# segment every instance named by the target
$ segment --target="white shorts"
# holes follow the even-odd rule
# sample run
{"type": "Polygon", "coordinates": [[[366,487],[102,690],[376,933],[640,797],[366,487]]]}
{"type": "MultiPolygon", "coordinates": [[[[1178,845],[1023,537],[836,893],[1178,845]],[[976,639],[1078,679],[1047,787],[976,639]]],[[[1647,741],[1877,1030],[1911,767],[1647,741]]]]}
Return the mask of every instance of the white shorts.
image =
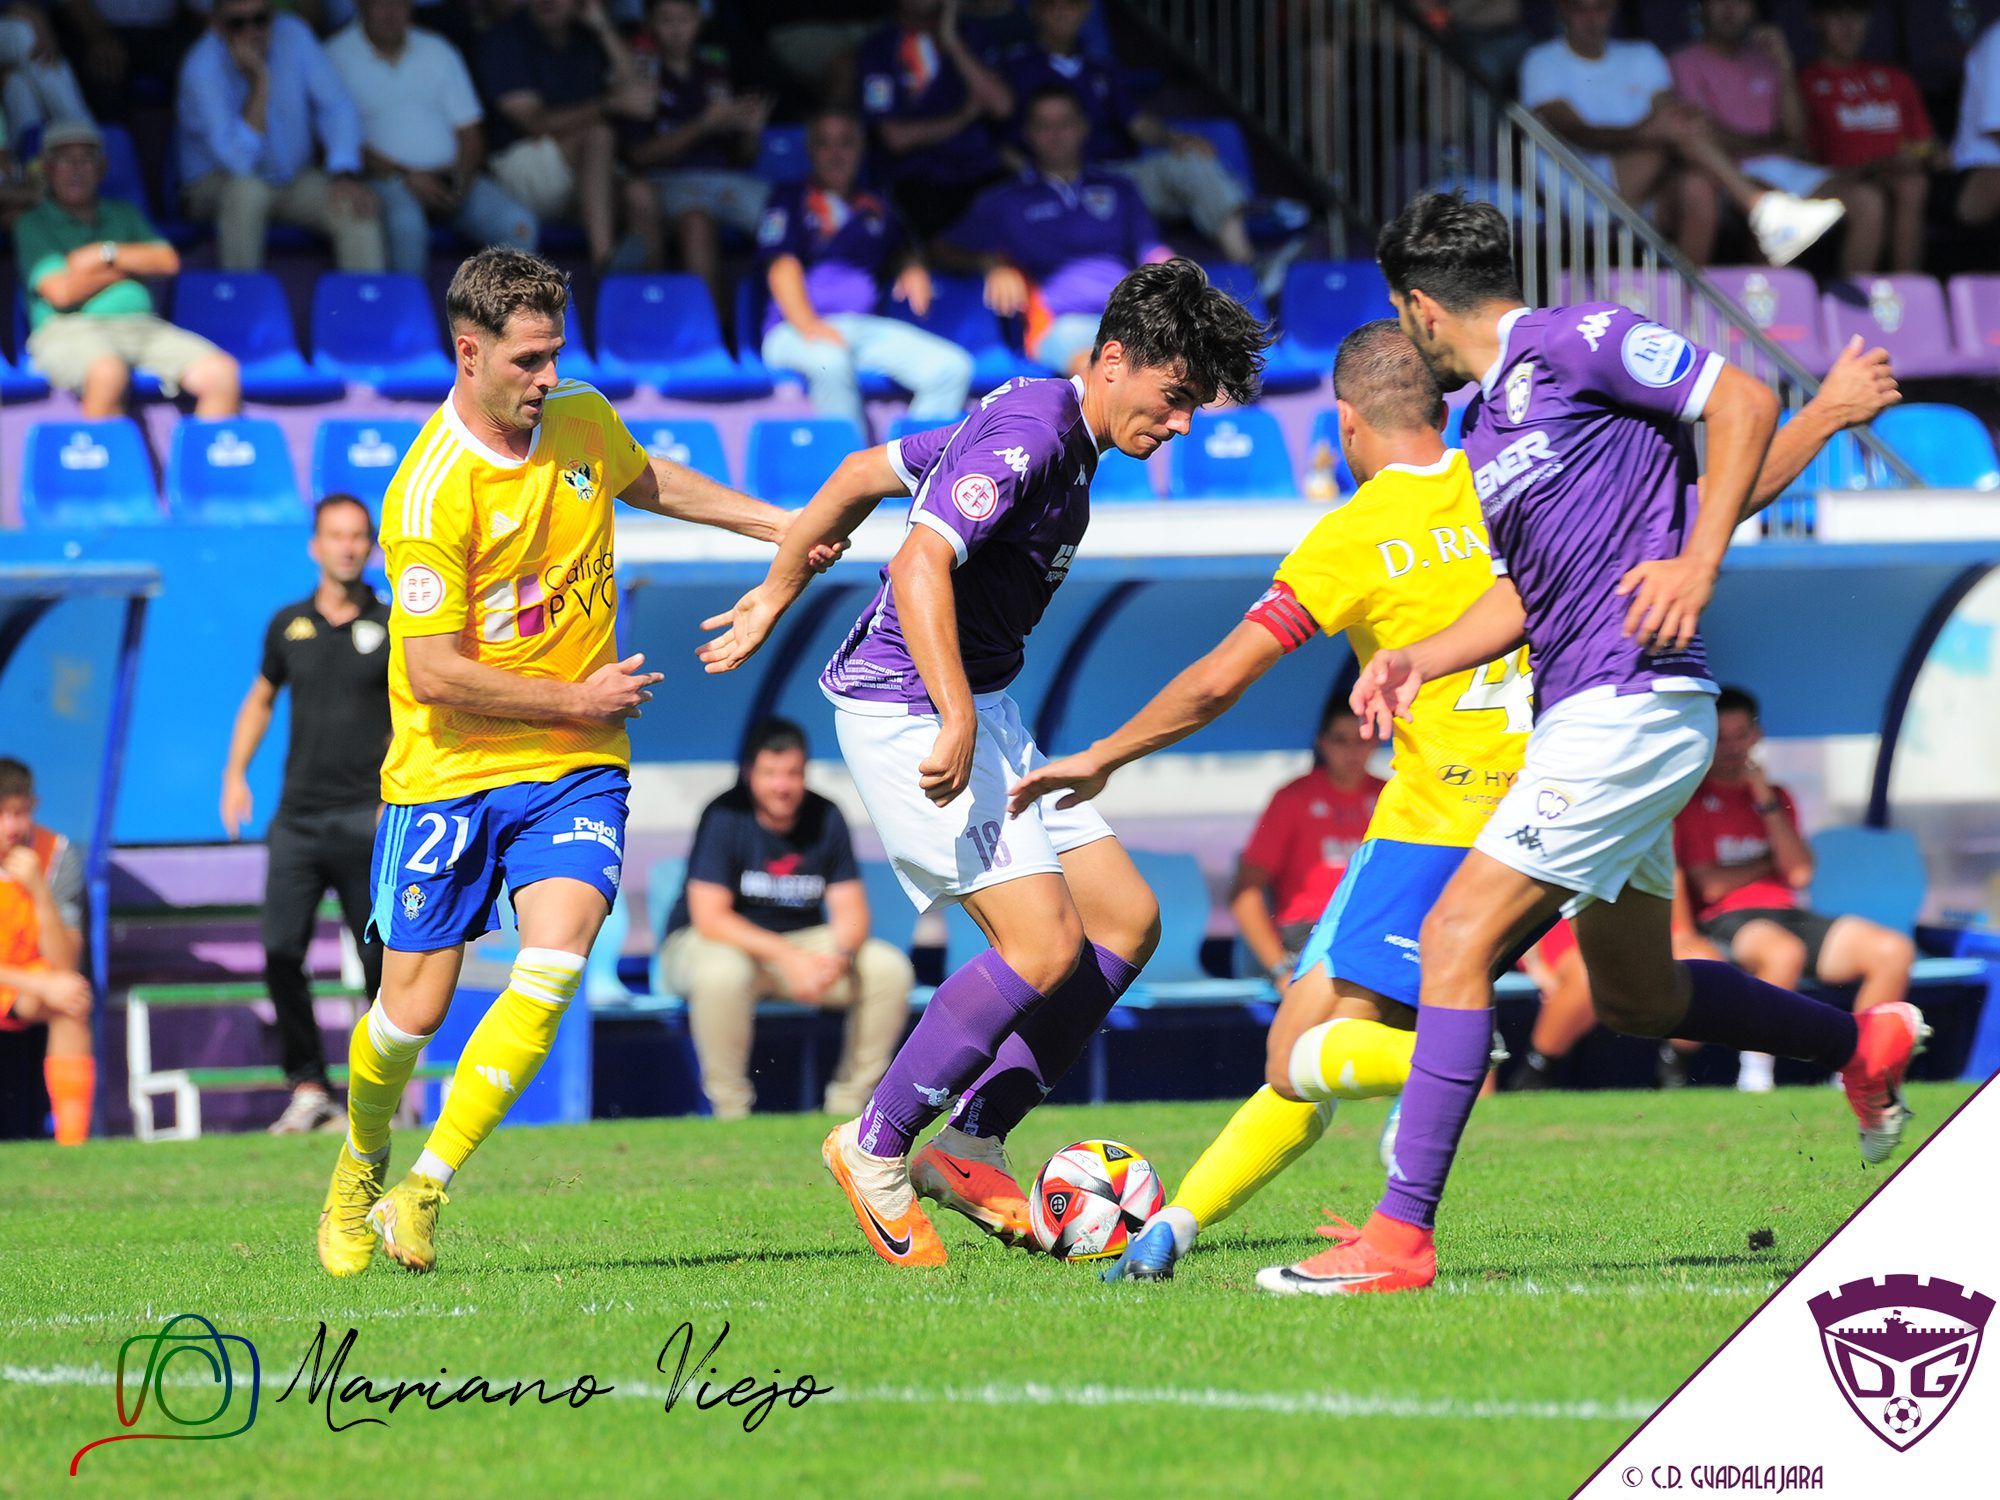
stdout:
{"type": "Polygon", "coordinates": [[[1045,763],[1010,696],[997,692],[974,697],[979,724],[968,789],[946,807],[934,805],[919,785],[919,765],[932,751],[941,723],[936,715],[908,713],[894,707],[835,699],[837,734],[845,761],[899,880],[920,912],[988,887],[1036,873],[1061,873],[1059,854],[1113,834],[1111,828],[1089,802],[1058,811],[1059,793],[1046,797],[1019,818],[1007,817],[1008,789],[1029,770],[1045,763]]]}
{"type": "Polygon", "coordinates": [[[1673,823],[1707,772],[1715,747],[1716,719],[1713,690],[1694,687],[1619,695],[1607,686],[1565,699],[1537,719],[1529,738],[1521,774],[1495,810],[1473,846],[1486,855],[1534,879],[1569,889],[1587,898],[1614,902],[1627,886],[1671,901],[1674,892],[1673,823]]]}
{"type": "Polygon", "coordinates": [[[1739,167],[1746,177],[1765,186],[1802,197],[1811,197],[1833,174],[1828,167],[1779,155],[1767,155],[1743,160],[1739,167]]]}

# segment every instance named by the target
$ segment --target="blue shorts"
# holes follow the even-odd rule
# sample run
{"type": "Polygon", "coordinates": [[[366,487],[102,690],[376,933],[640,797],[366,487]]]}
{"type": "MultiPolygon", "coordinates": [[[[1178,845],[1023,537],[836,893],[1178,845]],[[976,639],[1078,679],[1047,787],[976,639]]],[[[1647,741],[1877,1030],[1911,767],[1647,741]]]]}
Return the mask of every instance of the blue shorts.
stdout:
{"type": "Polygon", "coordinates": [[[460,945],[498,927],[497,901],[503,880],[510,894],[547,877],[564,877],[589,883],[613,903],[619,887],[630,784],[627,771],[613,765],[576,770],[554,781],[518,783],[441,801],[386,808],[374,844],[370,929],[389,950],[420,952],[460,945]]]}
{"type": "Polygon", "coordinates": [[[1370,838],[1355,852],[1323,916],[1314,928],[1295,968],[1294,979],[1323,963],[1330,974],[1412,1007],[1417,1006],[1420,986],[1419,938],[1422,922],[1467,854],[1467,849],[1370,838]]]}

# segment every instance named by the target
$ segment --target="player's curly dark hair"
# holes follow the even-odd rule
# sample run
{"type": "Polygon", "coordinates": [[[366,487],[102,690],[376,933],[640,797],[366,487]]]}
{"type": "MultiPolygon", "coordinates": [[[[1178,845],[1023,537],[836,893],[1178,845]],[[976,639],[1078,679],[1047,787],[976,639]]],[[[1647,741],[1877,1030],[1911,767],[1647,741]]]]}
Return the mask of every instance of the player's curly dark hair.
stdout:
{"type": "Polygon", "coordinates": [[[1489,202],[1470,201],[1455,193],[1425,193],[1413,199],[1380,233],[1377,244],[1378,261],[1391,290],[1403,297],[1419,288],[1450,313],[1468,313],[1491,301],[1521,301],[1520,285],[1513,263],[1511,230],[1503,214],[1489,202]]]}
{"type": "Polygon", "coordinates": [[[517,312],[539,313],[553,319],[563,317],[569,302],[569,276],[541,257],[512,247],[489,246],[468,257],[454,274],[446,293],[447,321],[453,331],[470,326],[496,337],[503,335],[508,319],[517,312]]]}
{"type": "Polygon", "coordinates": [[[1093,363],[1109,341],[1119,341],[1128,361],[1139,366],[1179,369],[1204,405],[1220,394],[1241,405],[1255,400],[1260,390],[1265,350],[1274,339],[1270,326],[1255,317],[1242,303],[1210,284],[1201,266],[1190,259],[1178,258],[1139,267],[1125,276],[1113,290],[1100,323],[1092,356],[1093,363]]]}

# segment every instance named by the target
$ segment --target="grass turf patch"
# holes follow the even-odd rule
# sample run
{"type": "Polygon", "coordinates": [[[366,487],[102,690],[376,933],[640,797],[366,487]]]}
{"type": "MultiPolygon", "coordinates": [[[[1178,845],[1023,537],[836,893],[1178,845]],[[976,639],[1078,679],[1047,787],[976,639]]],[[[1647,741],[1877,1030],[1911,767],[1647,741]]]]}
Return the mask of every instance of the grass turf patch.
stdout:
{"type": "MultiPolygon", "coordinates": [[[[1233,1219],[1211,1230],[1172,1284],[1103,1286],[1092,1268],[999,1249],[952,1215],[939,1220],[953,1261],[937,1272],[898,1272],[872,1257],[817,1159],[823,1117],[651,1121],[501,1132],[480,1151],[441,1221],[438,1273],[417,1279],[380,1260],[363,1276],[334,1282],[317,1267],[311,1233],[336,1144],[333,1138],[210,1137],[194,1144],[0,1147],[11,1202],[1,1221],[0,1494],[323,1495],[340,1483],[569,1495],[900,1495],[1116,1488],[1174,1494],[1308,1486],[1320,1494],[1566,1495],[1884,1179],[1860,1163],[1845,1103],[1830,1088],[1727,1093],[1504,1095],[1476,1111],[1445,1204],[1438,1288],[1422,1296],[1275,1299],[1250,1287],[1256,1269],[1314,1253],[1321,1204],[1359,1222],[1380,1190],[1379,1105],[1344,1107],[1319,1147],[1233,1219]],[[254,1426],[226,1441],[112,1443],[85,1456],[77,1483],[64,1477],[77,1448],[118,1431],[111,1380],[123,1343],[190,1311],[255,1344],[263,1380],[254,1426]],[[542,1382],[551,1394],[587,1375],[615,1389],[582,1405],[403,1405],[386,1423],[330,1429],[384,1409],[307,1398],[308,1375],[281,1401],[323,1320],[325,1365],[354,1328],[342,1380],[542,1382]],[[747,1433],[757,1386],[796,1390],[805,1374],[832,1394],[776,1406],[747,1433]],[[695,1404],[747,1377],[737,1408],[695,1404]],[[671,1412],[663,1409],[688,1338],[687,1383],[671,1412]]],[[[1108,1135],[1138,1146],[1175,1183],[1233,1108],[1220,1102],[1038,1110],[1013,1143],[1021,1177],[1070,1140],[1108,1135]]],[[[1971,1091],[1968,1085],[1913,1086],[1911,1147],[1971,1091]]],[[[187,1355],[168,1366],[167,1402],[185,1416],[216,1406],[187,1355]]],[[[131,1431],[194,1431],[158,1420],[157,1397],[131,1431]]],[[[421,1140],[398,1136],[391,1172],[409,1163],[421,1140]]]]}

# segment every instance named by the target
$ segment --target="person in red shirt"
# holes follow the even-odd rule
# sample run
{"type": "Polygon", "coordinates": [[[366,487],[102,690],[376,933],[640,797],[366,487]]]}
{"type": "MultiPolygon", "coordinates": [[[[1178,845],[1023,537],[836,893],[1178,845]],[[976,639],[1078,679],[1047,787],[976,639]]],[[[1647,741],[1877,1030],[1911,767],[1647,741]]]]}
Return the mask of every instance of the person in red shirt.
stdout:
{"type": "Polygon", "coordinates": [[[1685,873],[1700,930],[1725,949],[1733,961],[1766,982],[1795,987],[1805,978],[1835,985],[1857,984],[1856,1012],[1905,997],[1916,951],[1908,937],[1856,916],[1825,916],[1804,907],[1801,893],[1811,882],[1814,865],[1789,794],[1770,783],[1752,756],[1762,737],[1756,699],[1738,688],[1725,688],[1717,699],[1718,735],[1713,767],[1675,824],[1675,855],[1685,873]]]}
{"type": "Polygon", "coordinates": [[[1384,783],[1366,772],[1372,745],[1362,738],[1359,722],[1343,698],[1337,697],[1325,712],[1315,742],[1318,766],[1277,791],[1258,823],[1236,871],[1230,905],[1245,943],[1281,992],[1290,981],[1292,965],[1330,900],[1352,854],[1365,839],[1367,826],[1384,783]]]}
{"type": "Polygon", "coordinates": [[[1922,269],[1924,222],[1936,145],[1932,125],[1914,79],[1900,68],[1862,59],[1862,53],[1873,8],[1872,0],[1814,0],[1813,17],[1821,48],[1820,59],[1800,72],[1798,82],[1807,117],[1808,137],[1812,158],[1836,170],[1836,183],[1873,183],[1883,192],[1888,210],[1887,272],[1913,272],[1922,269]]]}

